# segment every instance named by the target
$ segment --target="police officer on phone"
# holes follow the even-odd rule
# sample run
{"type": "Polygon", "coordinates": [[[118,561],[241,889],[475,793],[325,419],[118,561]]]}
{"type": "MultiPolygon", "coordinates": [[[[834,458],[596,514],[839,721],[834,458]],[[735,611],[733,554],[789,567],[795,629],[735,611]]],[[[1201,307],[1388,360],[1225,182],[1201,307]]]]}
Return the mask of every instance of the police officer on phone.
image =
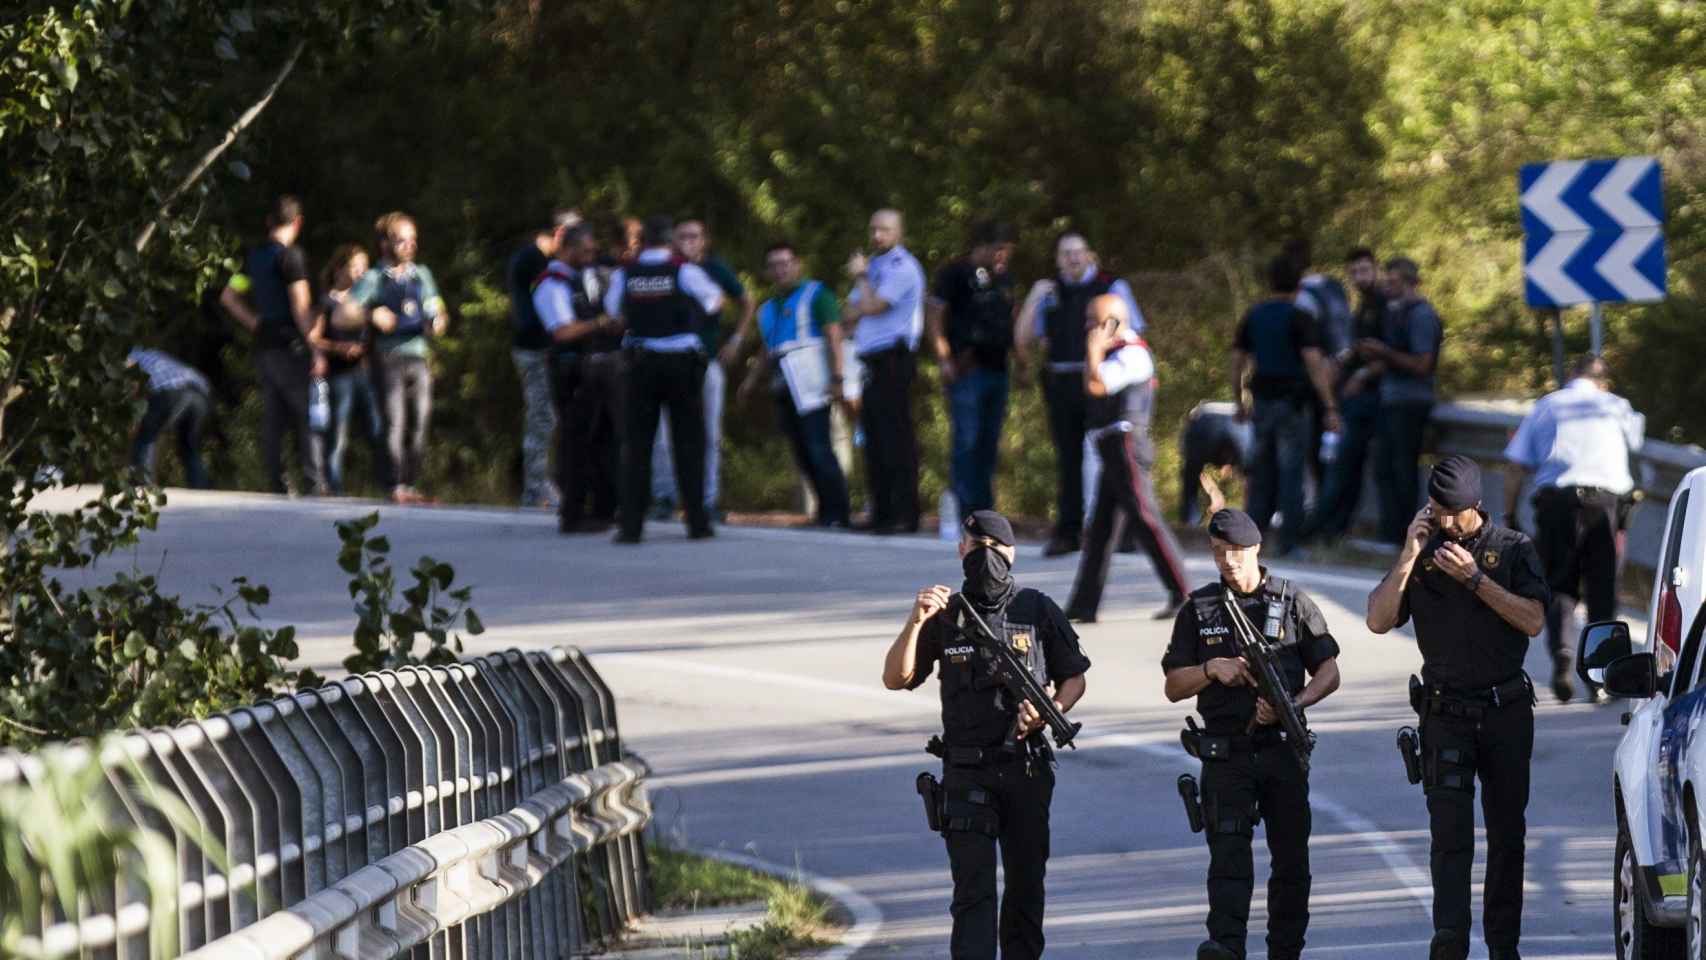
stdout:
{"type": "Polygon", "coordinates": [[[1481,785],[1487,845],[1483,924],[1490,960],[1513,960],[1519,956],[1526,821],[1533,742],[1533,685],[1522,669],[1529,641],[1544,629],[1549,590],[1535,546],[1524,533],[1492,523],[1482,509],[1481,470],[1471,459],[1453,455],[1434,466],[1428,484],[1428,503],[1409,524],[1397,563],[1368,599],[1367,626],[1379,635],[1412,620],[1423,661],[1421,678],[1411,680],[1411,703],[1420,716],[1420,764],[1430,820],[1435,932],[1429,960],[1465,960],[1469,951],[1471,868],[1474,856],[1474,794],[1477,777],[1481,785]]]}
{"type": "MultiPolygon", "coordinates": [[[[1016,702],[999,680],[988,674],[975,646],[952,626],[947,610],[952,596],[948,587],[937,585],[920,590],[907,622],[887,653],[882,680],[890,690],[916,689],[935,671],[939,674],[943,732],[927,749],[944,760],[942,782],[920,777],[933,827],[944,833],[953,879],[951,956],[959,960],[994,960],[998,946],[1003,960],[1030,960],[1043,954],[1044,875],[1049,846],[1049,810],[1054,786],[1053,759],[1043,733],[1044,721],[1028,701],[1016,702]],[[997,905],[996,845],[1000,848],[1007,889],[997,905]]],[[[1082,698],[1089,663],[1061,609],[1040,591],[1018,588],[1011,575],[1015,541],[1010,523],[995,511],[981,510],[966,517],[958,550],[965,576],[960,594],[994,632],[1020,654],[1063,713],[1082,698]]]]}
{"type": "Polygon", "coordinates": [[[1339,687],[1338,648],[1317,605],[1294,584],[1268,574],[1258,561],[1263,536],[1254,520],[1240,510],[1222,509],[1212,516],[1208,530],[1220,579],[1191,593],[1175,619],[1172,637],[1162,661],[1166,695],[1172,703],[1194,696],[1205,726],[1198,731],[1193,721],[1185,736],[1186,748],[1202,760],[1201,813],[1210,853],[1207,930],[1210,938],[1198,946],[1197,960],[1241,960],[1246,954],[1247,927],[1254,880],[1251,847],[1254,825],[1264,820],[1272,867],[1268,890],[1268,957],[1279,960],[1299,957],[1304,947],[1311,879],[1307,852],[1311,826],[1307,774],[1281,732],[1275,707],[1257,696],[1255,678],[1234,644],[1235,628],[1225,602],[1230,594],[1250,623],[1276,643],[1287,687],[1300,711],[1321,701],[1339,687]]]}

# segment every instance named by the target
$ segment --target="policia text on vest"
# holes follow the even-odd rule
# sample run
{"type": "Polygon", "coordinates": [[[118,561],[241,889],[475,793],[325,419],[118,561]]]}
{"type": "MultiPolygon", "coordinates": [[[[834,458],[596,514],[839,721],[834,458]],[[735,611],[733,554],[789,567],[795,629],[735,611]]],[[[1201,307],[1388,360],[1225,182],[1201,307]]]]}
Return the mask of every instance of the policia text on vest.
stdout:
{"type": "Polygon", "coordinates": [[[1198,960],[1232,960],[1245,957],[1250,903],[1254,887],[1251,845],[1255,825],[1265,822],[1272,859],[1269,899],[1268,956],[1281,960],[1299,957],[1304,948],[1311,880],[1308,858],[1311,817],[1308,799],[1308,735],[1297,718],[1302,742],[1285,732],[1277,706],[1259,695],[1260,682],[1241,653],[1239,614],[1263,635],[1262,643],[1271,646],[1277,679],[1300,713],[1330,694],[1338,687],[1337,646],[1317,605],[1293,584],[1270,575],[1258,564],[1261,536],[1253,520],[1239,511],[1221,510],[1210,521],[1210,535],[1220,579],[1193,592],[1175,619],[1173,634],[1162,663],[1167,698],[1174,703],[1194,695],[1203,726],[1191,722],[1182,740],[1201,763],[1201,794],[1189,777],[1179,780],[1192,830],[1206,831],[1209,850],[1207,939],[1198,947],[1198,960]]]}
{"type": "MultiPolygon", "coordinates": [[[[997,671],[989,670],[988,651],[950,622],[949,605],[965,603],[1029,672],[1037,687],[1051,691],[1054,708],[1065,715],[1081,698],[1090,661],[1081,651],[1076,634],[1055,602],[1039,591],[1018,588],[1012,579],[1013,537],[1008,521],[992,511],[976,511],[966,519],[959,549],[966,577],[959,594],[940,584],[920,590],[909,618],[884,659],[884,685],[892,690],[911,690],[923,684],[933,672],[939,674],[943,731],[927,748],[942,759],[941,781],[926,773],[919,780],[930,828],[943,834],[953,879],[951,955],[956,958],[1027,960],[1043,955],[1044,872],[1049,848],[1048,823],[1054,784],[1054,757],[1043,732],[1049,721],[1031,703],[1016,697],[997,671]],[[996,850],[1002,851],[1006,891],[997,897],[996,850]]],[[[1075,723],[1054,733],[1069,742],[1075,723]]]]}

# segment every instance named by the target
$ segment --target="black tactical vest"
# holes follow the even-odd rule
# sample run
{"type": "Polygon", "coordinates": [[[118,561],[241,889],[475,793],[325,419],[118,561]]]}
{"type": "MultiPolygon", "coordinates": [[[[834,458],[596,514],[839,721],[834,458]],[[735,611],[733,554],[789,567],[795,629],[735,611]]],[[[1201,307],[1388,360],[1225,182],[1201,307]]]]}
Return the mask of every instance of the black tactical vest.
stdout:
{"type": "MultiPolygon", "coordinates": [[[[1297,588],[1284,579],[1270,576],[1256,594],[1249,597],[1235,597],[1254,629],[1280,648],[1280,662],[1289,690],[1294,696],[1303,689],[1306,681],[1304,666],[1298,648],[1300,626],[1295,599],[1297,588]],[[1271,615],[1272,601],[1280,601],[1277,618],[1271,615]]],[[[1232,620],[1223,603],[1225,585],[1219,579],[1209,586],[1193,591],[1190,597],[1196,619],[1202,661],[1237,656],[1240,649],[1232,620]]],[[[1208,732],[1217,735],[1243,735],[1254,712],[1257,694],[1254,687],[1231,687],[1212,683],[1197,696],[1197,707],[1208,732]]]]}
{"type": "Polygon", "coordinates": [[[1050,303],[1044,310],[1043,320],[1044,334],[1048,340],[1048,363],[1083,363],[1085,358],[1088,305],[1095,297],[1108,293],[1118,278],[1099,272],[1086,283],[1072,284],[1058,276],[1054,279],[1055,291],[1050,303]]]}
{"type": "MultiPolygon", "coordinates": [[[[979,648],[952,625],[943,643],[938,669],[945,743],[958,747],[998,747],[1010,734],[1018,713],[1018,703],[989,671],[989,662],[979,648]]],[[[1044,645],[1039,634],[1042,613],[1041,594],[1031,588],[1018,589],[1005,608],[995,614],[977,610],[993,633],[1021,655],[1040,684],[1047,686],[1049,679],[1044,645]]]]}
{"type": "MultiPolygon", "coordinates": [[[[581,268],[572,268],[572,277],[568,280],[572,307],[577,321],[592,321],[603,315],[602,293],[599,275],[595,267],[588,266],[581,268]]],[[[581,338],[571,348],[579,353],[601,353],[616,349],[621,345],[621,334],[596,334],[581,338]]]]}
{"type": "Polygon", "coordinates": [[[682,289],[680,277],[682,264],[672,261],[653,264],[635,264],[624,268],[624,290],[621,309],[629,331],[635,337],[652,339],[697,333],[703,320],[703,314],[696,301],[682,289]]]}

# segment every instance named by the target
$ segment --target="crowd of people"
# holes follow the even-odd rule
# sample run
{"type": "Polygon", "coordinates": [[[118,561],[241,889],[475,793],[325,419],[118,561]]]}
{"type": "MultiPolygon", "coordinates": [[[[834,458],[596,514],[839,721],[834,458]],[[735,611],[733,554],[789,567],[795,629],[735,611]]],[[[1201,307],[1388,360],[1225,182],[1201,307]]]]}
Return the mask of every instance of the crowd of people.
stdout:
{"type": "MultiPolygon", "coordinates": [[[[1044,401],[1056,465],[1053,528],[1043,553],[1053,557],[1080,550],[1095,506],[1111,495],[1131,508],[1114,547],[1147,550],[1177,602],[1184,590],[1154,495],[1147,410],[1123,446],[1094,427],[1084,368],[1094,302],[1117,303],[1126,330],[1141,341],[1146,321],[1130,282],[1104,270],[1087,236],[1068,230],[1053,245],[1054,272],[1017,292],[1012,230],[994,221],[974,227],[965,253],[938,266],[933,281],[907,245],[903,215],[887,208],[870,217],[868,243],[832,276],[814,277],[790,242],[771,243],[761,269],[769,297],[756,297],[713,249],[703,218],[626,220],[615,244],[605,244],[575,210],[558,211],[510,257],[504,276],[511,303],[513,363],[522,389],[522,504],[556,509],[563,533],[617,530],[621,541],[639,540],[646,519],[682,514],[692,536],[709,536],[718,517],[723,408],[729,395],[769,394],[818,524],[885,534],[920,529],[919,454],[912,384],[920,355],[937,364],[950,431],[951,514],[962,516],[995,506],[997,467],[1013,384],[1035,378],[1044,401]],[[856,522],[847,480],[853,446],[863,447],[869,513],[856,522]],[[1103,482],[1112,456],[1115,484],[1103,482]]],[[[1182,433],[1183,521],[1194,522],[1200,473],[1208,466],[1244,472],[1249,510],[1279,555],[1346,535],[1355,519],[1370,466],[1379,498],[1377,534],[1396,545],[1415,506],[1423,430],[1434,402],[1443,329],[1412,260],[1357,247],[1345,257],[1342,281],[1314,268],[1308,243],[1292,242],[1267,263],[1268,296],[1243,314],[1229,352],[1233,404],[1199,403],[1182,433]]],[[[352,432],[371,448],[376,483],[398,502],[416,502],[432,410],[431,342],[445,333],[448,312],[431,270],[417,262],[417,224],[400,211],[377,219],[372,246],[340,245],[314,284],[302,249],[303,205],[286,195],[270,209],[264,234],[218,297],[223,312],[250,333],[261,405],[260,458],[270,489],[341,494],[352,432]],[[304,480],[288,483],[285,450],[294,449],[304,480]]],[[[137,361],[150,378],[150,402],[132,451],[137,466],[148,472],[159,437],[175,430],[191,486],[210,483],[197,449],[211,405],[205,376],[159,351],[138,351],[137,361]]]]}

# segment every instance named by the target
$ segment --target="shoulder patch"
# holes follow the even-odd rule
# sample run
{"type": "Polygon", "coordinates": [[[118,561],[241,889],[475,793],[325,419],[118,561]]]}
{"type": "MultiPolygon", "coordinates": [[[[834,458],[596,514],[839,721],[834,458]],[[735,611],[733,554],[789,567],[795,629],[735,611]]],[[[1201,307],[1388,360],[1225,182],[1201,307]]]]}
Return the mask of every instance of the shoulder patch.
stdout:
{"type": "Polygon", "coordinates": [[[1496,568],[1500,561],[1500,552],[1493,550],[1488,550],[1483,553],[1482,562],[1483,566],[1489,569],[1496,568]]]}

